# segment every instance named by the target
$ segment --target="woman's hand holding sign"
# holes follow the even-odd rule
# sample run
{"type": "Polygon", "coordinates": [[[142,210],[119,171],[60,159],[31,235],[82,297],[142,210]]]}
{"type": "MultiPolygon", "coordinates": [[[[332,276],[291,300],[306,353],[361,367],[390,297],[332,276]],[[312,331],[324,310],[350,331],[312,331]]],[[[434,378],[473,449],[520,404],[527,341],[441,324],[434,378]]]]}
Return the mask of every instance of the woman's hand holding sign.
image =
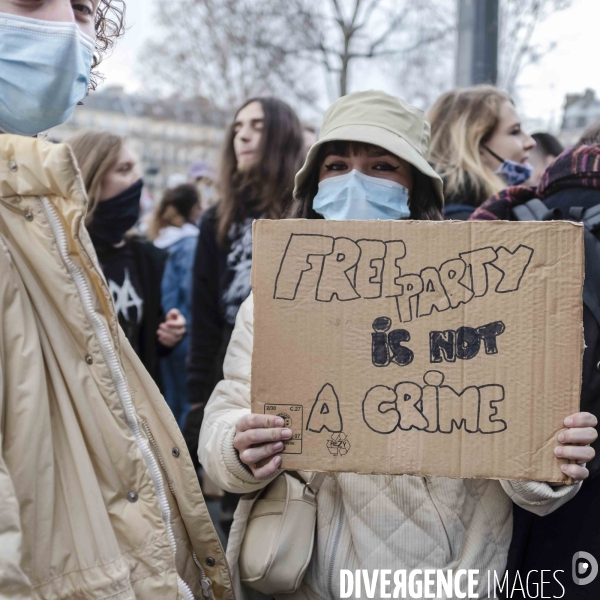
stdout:
{"type": "Polygon", "coordinates": [[[266,479],[272,476],[281,465],[281,457],[277,454],[284,449],[284,440],[289,440],[292,436],[292,431],[284,427],[284,420],[280,417],[274,417],[270,415],[248,414],[243,417],[237,422],[236,431],[233,444],[239,454],[241,461],[250,468],[256,479],[266,479]]]}
{"type": "MultiPolygon", "coordinates": [[[[271,477],[281,465],[281,458],[278,454],[284,449],[284,441],[291,438],[292,430],[283,427],[285,421],[280,417],[274,417],[269,415],[247,414],[237,422],[234,444],[242,462],[250,468],[254,476],[259,480],[271,477]]],[[[590,413],[582,412],[567,417],[564,422],[566,429],[561,432],[558,437],[560,445],[555,448],[554,453],[557,457],[570,460],[575,462],[562,465],[561,471],[576,481],[585,480],[590,474],[584,465],[595,457],[595,450],[589,446],[599,437],[596,428],[598,423],[597,418],[590,413]]]]}
{"type": "Polygon", "coordinates": [[[593,414],[586,412],[580,412],[567,417],[564,422],[567,429],[558,434],[558,441],[562,444],[555,448],[554,453],[557,457],[571,460],[576,462],[562,465],[561,470],[568,476],[577,481],[586,479],[589,475],[588,469],[584,465],[595,457],[595,450],[589,446],[599,437],[596,428],[598,423],[597,419],[593,414]]]}

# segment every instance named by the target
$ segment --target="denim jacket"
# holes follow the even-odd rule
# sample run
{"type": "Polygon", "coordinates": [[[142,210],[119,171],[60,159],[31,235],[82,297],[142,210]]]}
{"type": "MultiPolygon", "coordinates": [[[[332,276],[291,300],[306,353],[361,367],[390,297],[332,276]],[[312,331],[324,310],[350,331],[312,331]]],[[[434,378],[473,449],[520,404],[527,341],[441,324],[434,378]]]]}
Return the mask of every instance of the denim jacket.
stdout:
{"type": "MultiPolygon", "coordinates": [[[[198,238],[198,230],[194,225],[186,224],[181,228],[169,227],[161,231],[161,236],[154,242],[157,246],[166,249],[169,253],[162,281],[162,301],[164,313],[167,314],[169,310],[176,308],[181,312],[188,322],[188,332],[189,326],[192,297],[192,272],[198,238]]],[[[187,373],[186,363],[190,337],[186,335],[169,356],[161,359],[161,374],[165,397],[178,423],[182,426],[190,408],[186,387],[187,373]]]]}
{"type": "Polygon", "coordinates": [[[161,244],[155,244],[166,249],[169,255],[162,281],[162,301],[165,314],[172,308],[177,308],[189,322],[190,315],[192,284],[192,271],[198,238],[198,231],[196,227],[188,224],[182,228],[183,236],[170,245],[165,247],[161,244]],[[191,228],[195,229],[194,233],[191,228]]]}

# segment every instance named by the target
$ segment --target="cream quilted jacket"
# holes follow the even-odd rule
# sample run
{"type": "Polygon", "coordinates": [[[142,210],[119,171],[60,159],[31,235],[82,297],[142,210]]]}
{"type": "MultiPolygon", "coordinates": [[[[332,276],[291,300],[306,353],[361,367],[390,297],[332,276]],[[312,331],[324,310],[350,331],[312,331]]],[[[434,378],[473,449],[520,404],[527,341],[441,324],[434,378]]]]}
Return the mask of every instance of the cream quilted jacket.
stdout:
{"type": "Polygon", "coordinates": [[[0,598],[8,600],[151,600],[234,599],[226,560],[208,514],[186,446],[168,406],[120,330],[108,287],[100,271],[92,244],[83,225],[87,203],[83,183],[69,147],[12,135],[0,135],[0,598]]]}
{"type": "MultiPolygon", "coordinates": [[[[548,514],[574,496],[579,486],[551,487],[546,483],[397,476],[338,473],[327,477],[318,494],[317,541],[310,566],[300,589],[295,594],[282,596],[291,600],[336,599],[340,597],[340,570],[407,569],[479,569],[479,597],[487,597],[487,570],[497,571],[499,578],[504,569],[512,532],[512,501],[537,514],[548,514]]],[[[269,481],[258,481],[240,460],[233,446],[236,421],[250,411],[250,381],[253,329],[253,301],[252,296],[241,306],[224,365],[225,379],[218,384],[206,408],[199,444],[199,458],[211,478],[225,489],[239,493],[252,491],[265,486],[269,481]]],[[[230,564],[235,570],[244,523],[236,522],[233,526],[227,553],[230,564]]]]}

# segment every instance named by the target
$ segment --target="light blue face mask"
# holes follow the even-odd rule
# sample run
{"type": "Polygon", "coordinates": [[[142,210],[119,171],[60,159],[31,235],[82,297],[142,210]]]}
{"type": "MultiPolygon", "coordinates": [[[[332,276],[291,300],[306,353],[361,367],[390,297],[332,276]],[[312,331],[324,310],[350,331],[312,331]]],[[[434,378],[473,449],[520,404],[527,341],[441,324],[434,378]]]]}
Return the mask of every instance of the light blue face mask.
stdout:
{"type": "Polygon", "coordinates": [[[410,210],[408,205],[409,195],[408,189],[396,182],[366,175],[356,170],[345,174],[325,179],[319,183],[318,192],[313,201],[313,209],[327,220],[393,220],[410,218],[410,210]]]}
{"type": "Polygon", "coordinates": [[[0,130],[9,133],[31,136],[61,124],[69,118],[78,102],[84,98],[89,86],[95,41],[80,31],[75,23],[50,22],[0,13],[0,130]]]}

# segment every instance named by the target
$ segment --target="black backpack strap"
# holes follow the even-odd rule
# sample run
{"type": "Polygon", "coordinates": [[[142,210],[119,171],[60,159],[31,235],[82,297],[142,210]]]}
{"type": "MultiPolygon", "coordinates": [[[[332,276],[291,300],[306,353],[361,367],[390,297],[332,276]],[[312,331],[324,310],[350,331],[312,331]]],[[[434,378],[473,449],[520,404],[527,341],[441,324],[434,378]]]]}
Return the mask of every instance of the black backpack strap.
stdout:
{"type": "Polygon", "coordinates": [[[572,206],[569,210],[569,217],[574,220],[578,221],[582,221],[585,210],[583,207],[579,206],[572,206]]]}
{"type": "Polygon", "coordinates": [[[518,221],[544,221],[562,219],[562,213],[559,208],[549,209],[544,202],[537,198],[535,198],[512,208],[512,213],[518,221]]]}
{"type": "MultiPolygon", "coordinates": [[[[592,232],[600,227],[600,204],[586,210],[580,207],[571,207],[568,215],[572,218],[581,221],[584,225],[585,261],[585,276],[583,292],[583,301],[595,318],[600,325],[600,297],[598,293],[598,287],[600,283],[600,243],[592,232]]],[[[533,199],[512,209],[513,215],[520,221],[537,221],[563,219],[561,210],[557,209],[549,209],[540,199],[533,199]]]]}
{"type": "Polygon", "coordinates": [[[600,204],[599,204],[585,210],[582,215],[581,221],[582,221],[586,228],[593,232],[600,228],[600,204]]]}
{"type": "Polygon", "coordinates": [[[586,209],[575,206],[570,208],[569,216],[582,222],[584,226],[585,264],[585,276],[583,292],[583,299],[585,304],[595,317],[596,321],[600,324],[600,242],[593,232],[600,229],[600,204],[586,209]]]}

